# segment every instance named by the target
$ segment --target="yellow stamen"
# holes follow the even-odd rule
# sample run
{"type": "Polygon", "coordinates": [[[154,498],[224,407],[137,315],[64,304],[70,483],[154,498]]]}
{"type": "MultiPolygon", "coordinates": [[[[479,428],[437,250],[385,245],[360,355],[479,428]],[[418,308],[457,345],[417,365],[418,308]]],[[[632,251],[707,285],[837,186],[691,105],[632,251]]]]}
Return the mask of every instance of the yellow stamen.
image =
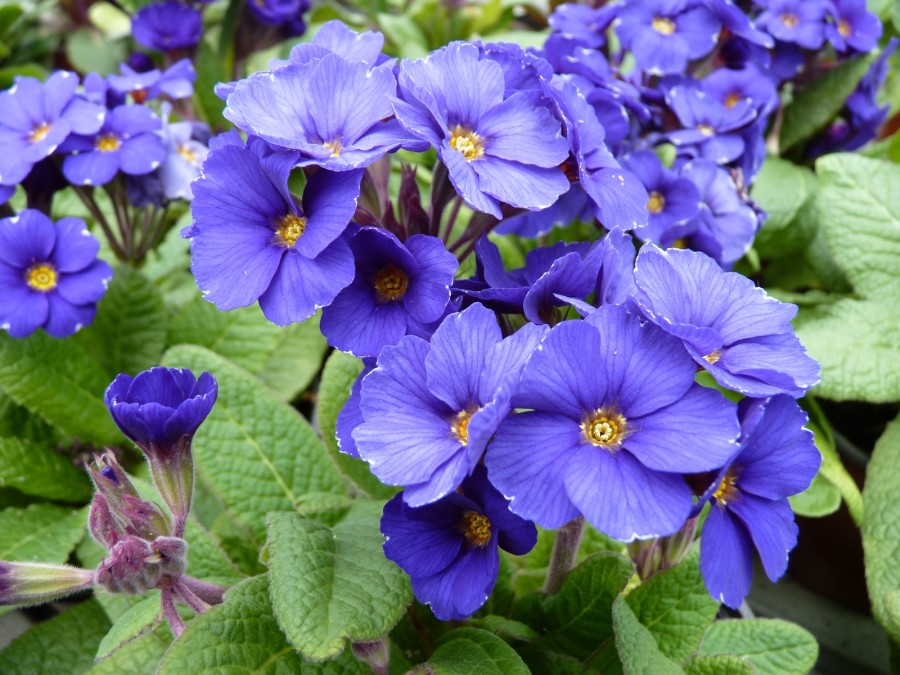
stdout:
{"type": "Polygon", "coordinates": [[[379,270],[375,276],[373,283],[376,292],[380,301],[390,301],[397,300],[403,297],[408,287],[408,278],[405,272],[393,265],[389,264],[379,270]]]}
{"type": "Polygon", "coordinates": [[[666,201],[664,195],[657,191],[652,191],[649,196],[647,207],[651,214],[659,214],[664,210],[666,201]]]}
{"type": "Polygon", "coordinates": [[[790,13],[782,13],[779,18],[785,27],[794,28],[800,23],[799,18],[796,14],[790,13]]]}
{"type": "Polygon", "coordinates": [[[713,136],[715,133],[715,129],[709,124],[702,123],[697,125],[697,129],[706,136],[713,136]]]}
{"type": "Polygon", "coordinates": [[[839,33],[842,37],[847,38],[851,36],[853,32],[851,25],[845,20],[841,19],[838,23],[837,28],[839,33]]]}
{"type": "Polygon", "coordinates": [[[588,443],[614,452],[620,447],[627,433],[627,420],[620,414],[612,410],[598,409],[585,419],[581,425],[584,440],[588,443]]]}
{"type": "Polygon", "coordinates": [[[298,240],[305,230],[307,219],[294,214],[288,213],[276,222],[275,227],[276,231],[275,236],[277,244],[287,248],[293,248],[298,240]]]}
{"type": "Polygon", "coordinates": [[[660,34],[668,36],[674,33],[677,27],[674,21],[666,17],[655,17],[651,24],[653,29],[660,34]]]}
{"type": "Polygon", "coordinates": [[[449,143],[450,147],[463,155],[467,162],[471,162],[480,158],[484,155],[484,143],[482,138],[478,134],[471,130],[464,128],[460,125],[456,125],[451,131],[451,137],[449,143]]]}
{"type": "Polygon", "coordinates": [[[734,107],[738,103],[744,99],[744,97],[737,93],[732,93],[725,99],[724,104],[726,108],[730,109],[734,107]]]}
{"type": "Polygon", "coordinates": [[[25,278],[27,285],[33,289],[45,293],[49,292],[56,288],[58,278],[55,269],[48,263],[40,263],[34,265],[27,270],[25,278]]]}
{"type": "Polygon", "coordinates": [[[120,138],[113,134],[104,134],[97,138],[95,142],[95,149],[100,152],[104,153],[116,151],[121,147],[121,142],[120,138]]]}
{"type": "Polygon", "coordinates": [[[341,141],[339,138],[328,142],[323,143],[323,146],[332,153],[331,156],[334,157],[339,157],[341,153],[341,141]]]}
{"type": "Polygon", "coordinates": [[[450,430],[453,436],[464,446],[468,446],[468,428],[471,418],[475,411],[473,410],[462,410],[452,420],[450,426],[450,430]]]}
{"type": "Polygon", "coordinates": [[[487,516],[472,511],[468,511],[463,514],[459,524],[460,529],[470,545],[481,548],[485,546],[491,540],[491,524],[487,516]]]}
{"type": "Polygon", "coordinates": [[[709,363],[710,365],[714,364],[719,361],[723,353],[720,349],[716,349],[708,355],[703,356],[703,359],[709,363]]]}
{"type": "Polygon", "coordinates": [[[181,157],[191,165],[195,165],[197,162],[197,155],[195,151],[186,145],[179,145],[177,149],[177,154],[181,157]]]}
{"type": "Polygon", "coordinates": [[[713,498],[721,505],[725,505],[730,501],[732,501],[737,494],[737,476],[731,473],[727,473],[716,490],[713,494],[713,498]]]}
{"type": "Polygon", "coordinates": [[[42,140],[48,135],[52,128],[51,124],[44,122],[34,128],[29,137],[29,142],[36,143],[42,140]]]}

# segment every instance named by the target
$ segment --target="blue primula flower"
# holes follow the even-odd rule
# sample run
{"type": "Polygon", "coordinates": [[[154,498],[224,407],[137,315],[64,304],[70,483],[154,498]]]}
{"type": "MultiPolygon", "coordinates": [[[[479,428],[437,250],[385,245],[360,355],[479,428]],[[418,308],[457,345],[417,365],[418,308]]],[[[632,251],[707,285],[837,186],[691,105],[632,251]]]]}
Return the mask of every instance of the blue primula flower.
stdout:
{"type": "Polygon", "coordinates": [[[823,45],[826,33],[826,22],[833,4],[826,0],[771,0],[766,3],[766,9],[756,18],[756,25],[780,41],[793,44],[806,49],[817,50],[823,45]]]}
{"type": "Polygon", "coordinates": [[[134,40],[146,48],[161,52],[194,47],[199,44],[202,34],[202,17],[199,10],[189,5],[173,0],[146,6],[137,11],[132,18],[132,35],[134,40]]]}
{"type": "Polygon", "coordinates": [[[483,466],[477,466],[470,477],[462,483],[461,490],[434,503],[418,508],[409,507],[400,493],[386,504],[381,522],[381,530],[385,537],[384,554],[410,575],[414,594],[419,601],[430,606],[436,617],[442,620],[464,619],[472,615],[487,600],[496,582],[500,564],[498,547],[515,555],[524,555],[534,547],[538,534],[534,525],[510,512],[507,501],[489,482],[483,466]]]}
{"type": "Polygon", "coordinates": [[[106,262],[98,260],[99,243],[90,233],[81,219],[64,218],[55,223],[38,210],[26,209],[17,216],[0,220],[0,328],[7,330],[13,337],[26,337],[40,327],[55,337],[67,337],[93,321],[97,303],[105,293],[113,272],[106,262]]]}

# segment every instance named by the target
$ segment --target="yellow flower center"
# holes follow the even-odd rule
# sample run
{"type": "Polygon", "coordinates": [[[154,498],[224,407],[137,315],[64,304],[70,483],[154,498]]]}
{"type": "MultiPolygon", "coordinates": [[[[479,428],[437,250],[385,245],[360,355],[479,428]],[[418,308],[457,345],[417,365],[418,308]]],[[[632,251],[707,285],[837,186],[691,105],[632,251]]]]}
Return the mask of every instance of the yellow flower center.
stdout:
{"type": "Polygon", "coordinates": [[[34,128],[29,137],[29,142],[36,143],[42,140],[48,135],[52,128],[51,124],[44,122],[34,128]]]}
{"type": "Polygon", "coordinates": [[[842,19],[838,23],[837,28],[839,33],[842,37],[847,38],[851,36],[853,32],[852,28],[846,20],[842,19]]]}
{"type": "Polygon", "coordinates": [[[293,248],[298,240],[305,230],[307,219],[294,214],[288,213],[276,222],[275,226],[276,232],[276,240],[278,244],[286,248],[293,248]]]}
{"type": "Polygon", "coordinates": [[[591,444],[614,452],[621,446],[626,434],[627,423],[624,417],[620,414],[611,410],[601,409],[595,411],[584,420],[581,425],[584,440],[591,444]]]}
{"type": "Polygon", "coordinates": [[[373,285],[378,296],[381,301],[390,301],[397,300],[403,297],[408,287],[409,280],[406,274],[400,269],[393,265],[389,264],[379,270],[374,279],[373,285]]]}
{"type": "Polygon", "coordinates": [[[471,162],[480,158],[484,155],[484,144],[483,140],[478,134],[471,130],[464,128],[460,125],[457,125],[451,130],[450,147],[459,152],[463,155],[467,162],[471,162]]]}
{"type": "Polygon", "coordinates": [[[186,145],[179,145],[177,149],[177,154],[191,165],[196,165],[198,157],[195,151],[186,145]]]}
{"type": "Polygon", "coordinates": [[[733,93],[726,97],[724,103],[725,107],[729,109],[733,108],[736,104],[743,100],[744,97],[737,93],[733,93]]]}
{"type": "Polygon", "coordinates": [[[327,150],[331,151],[331,157],[339,157],[341,152],[341,141],[339,138],[328,142],[323,143],[323,145],[327,150]]]}
{"type": "Polygon", "coordinates": [[[796,14],[790,13],[783,13],[779,17],[784,26],[790,28],[794,28],[800,23],[799,18],[796,14]]]}
{"type": "Polygon", "coordinates": [[[659,34],[668,36],[674,33],[677,27],[674,21],[666,17],[655,17],[652,21],[652,28],[659,34]]]}
{"type": "Polygon", "coordinates": [[[54,268],[48,263],[40,263],[34,265],[27,270],[25,279],[28,286],[37,291],[46,293],[53,290],[57,285],[57,274],[54,268]]]}
{"type": "Polygon", "coordinates": [[[725,505],[730,501],[732,501],[737,494],[737,476],[731,473],[727,473],[713,494],[713,498],[721,505],[725,505]]]}
{"type": "Polygon", "coordinates": [[[96,150],[103,153],[112,152],[118,150],[121,146],[121,141],[119,137],[113,134],[104,134],[97,138],[95,145],[96,150]]]}
{"type": "Polygon", "coordinates": [[[450,425],[450,429],[453,436],[464,446],[468,446],[468,427],[472,416],[476,410],[462,410],[453,418],[450,425]]]}
{"type": "Polygon", "coordinates": [[[649,196],[647,207],[651,214],[659,214],[664,210],[666,201],[664,195],[657,191],[652,191],[649,196]]]}
{"type": "Polygon", "coordinates": [[[472,511],[468,511],[463,514],[459,524],[460,529],[470,545],[481,548],[485,546],[491,539],[491,524],[487,516],[472,511]]]}
{"type": "Polygon", "coordinates": [[[703,359],[709,363],[710,365],[714,364],[719,361],[722,355],[722,351],[720,349],[716,349],[709,354],[704,356],[703,359]]]}
{"type": "Polygon", "coordinates": [[[715,129],[711,125],[704,123],[700,123],[702,124],[697,125],[697,129],[705,136],[713,136],[715,133],[715,129]]]}

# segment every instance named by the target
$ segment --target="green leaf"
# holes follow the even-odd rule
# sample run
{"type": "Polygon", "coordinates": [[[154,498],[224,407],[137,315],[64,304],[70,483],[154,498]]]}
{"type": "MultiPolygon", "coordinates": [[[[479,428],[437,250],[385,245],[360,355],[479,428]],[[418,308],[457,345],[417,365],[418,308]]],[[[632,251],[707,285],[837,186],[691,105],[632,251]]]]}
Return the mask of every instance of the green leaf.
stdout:
{"type": "Polygon", "coordinates": [[[229,591],[223,603],[210,609],[189,623],[185,631],[171,646],[159,666],[158,675],[200,675],[204,673],[257,673],[263,675],[279,673],[326,673],[343,674],[368,672],[368,668],[351,657],[343,656],[338,660],[323,664],[307,663],[287,642],[272,614],[267,576],[263,575],[246,580],[229,591]]]}
{"type": "Polygon", "coordinates": [[[340,452],[338,446],[335,434],[336,421],[341,410],[349,397],[354,382],[362,369],[362,362],[357,358],[339,351],[333,351],[326,361],[317,395],[316,418],[320,432],[327,448],[349,485],[350,491],[360,493],[367,496],[390,498],[397,490],[382,484],[370,471],[367,463],[340,452]]]}
{"type": "Polygon", "coordinates": [[[834,119],[869,68],[877,55],[872,54],[858,57],[847,61],[840,66],[829,71],[799,92],[785,109],[780,138],[780,148],[783,152],[815,135],[834,119]]]}
{"type": "Polygon", "coordinates": [[[538,636],[537,632],[529,626],[520,622],[500,616],[494,615],[488,615],[483,617],[470,619],[469,624],[474,627],[483,629],[503,638],[514,640],[528,641],[534,639],[538,636]]]}
{"type": "Polygon", "coordinates": [[[63,673],[75,675],[86,672],[92,665],[97,646],[110,627],[109,621],[100,605],[93,599],[74,606],[51,620],[35,625],[0,653],[0,672],[27,675],[49,673],[63,673]]]}
{"type": "Polygon", "coordinates": [[[139,675],[155,673],[158,665],[169,645],[169,641],[160,636],[168,634],[168,628],[161,627],[155,631],[147,633],[131,641],[126,643],[105,659],[95,665],[88,671],[89,675],[115,675],[132,674],[139,675]]]}
{"type": "Polygon", "coordinates": [[[71,552],[84,535],[86,523],[86,513],[84,509],[74,510],[49,504],[41,503],[22,508],[7,508],[0,512],[0,560],[26,562],[64,563],[71,552]]]}
{"type": "Polygon", "coordinates": [[[188,521],[186,526],[185,537],[189,544],[188,569],[190,575],[199,578],[215,578],[238,579],[243,576],[241,572],[223,549],[217,538],[192,517],[188,521]]]}
{"type": "Polygon", "coordinates": [[[699,546],[694,546],[687,557],[677,566],[654,575],[627,595],[627,601],[638,621],[646,627],[655,639],[662,654],[680,663],[693,653],[710,623],[714,620],[719,603],[710,596],[703,581],[699,566],[699,546]]]}
{"type": "Polygon", "coordinates": [[[752,196],[768,214],[754,242],[754,247],[764,258],[774,258],[795,253],[803,249],[815,233],[815,222],[811,219],[801,217],[804,207],[816,192],[816,178],[812,171],[777,157],[767,157],[753,184],[752,196]]]}
{"type": "Polygon", "coordinates": [[[625,675],[649,673],[656,675],[675,675],[683,672],[681,668],[663,654],[650,631],[639,621],[634,612],[624,598],[618,598],[614,603],[612,609],[612,617],[615,635],[617,652],[622,663],[625,675]]]}
{"type": "Polygon", "coordinates": [[[530,671],[516,652],[500,638],[487,631],[475,628],[459,628],[446,635],[429,660],[430,671],[436,675],[489,675],[493,673],[497,675],[528,675],[530,671]]]}
{"type": "Polygon", "coordinates": [[[208,370],[218,379],[219,395],[211,414],[198,431],[193,442],[195,465],[207,485],[219,498],[230,517],[249,528],[260,545],[265,537],[265,517],[268,512],[292,510],[300,497],[307,492],[340,492],[341,479],[315,432],[296,410],[279,400],[252,376],[220,356],[202,347],[182,345],[169,350],[162,359],[166,366],[188,368],[197,373],[208,370]]]}
{"type": "Polygon", "coordinates": [[[874,615],[896,643],[900,645],[900,630],[895,626],[885,605],[886,596],[900,588],[900,492],[897,488],[900,481],[900,416],[887,427],[877,443],[867,468],[865,487],[863,492],[864,506],[862,525],[862,533],[867,585],[874,615]]]}
{"type": "Polygon", "coordinates": [[[717,620],[706,631],[698,651],[699,656],[735,655],[747,657],[759,675],[804,675],[812,669],[818,657],[818,644],[811,634],[796,624],[776,619],[717,620]]]}
{"type": "Polygon", "coordinates": [[[320,369],[327,345],[318,328],[318,318],[313,318],[303,323],[280,327],[268,322],[256,306],[223,312],[198,296],[185,307],[173,324],[169,340],[170,344],[186,343],[202,346],[226,358],[259,378],[283,400],[291,400],[308,386],[320,369]]]}
{"type": "Polygon", "coordinates": [[[99,644],[96,656],[97,660],[103,659],[130,642],[154,629],[161,622],[161,614],[160,593],[154,593],[133,606],[113,624],[111,628],[99,644]]]}
{"type": "Polygon", "coordinates": [[[68,35],[65,43],[67,56],[74,69],[81,72],[97,72],[102,75],[108,75],[118,71],[118,66],[127,56],[126,45],[125,41],[109,41],[99,32],[90,28],[84,28],[74,31],[68,35]]]}
{"type": "Polygon", "coordinates": [[[90,497],[92,492],[90,482],[85,472],[75,467],[71,459],[64,456],[47,446],[19,438],[0,438],[0,487],[13,488],[28,495],[54,500],[72,502],[86,502],[90,497]]]}
{"type": "Polygon", "coordinates": [[[14,339],[0,332],[0,386],[13,400],[44,418],[49,424],[57,426],[67,434],[100,445],[114,445],[123,439],[103,402],[103,394],[110,381],[100,364],[72,339],[62,340],[53,338],[41,331],[25,339],[14,339]]]}
{"type": "Polygon", "coordinates": [[[838,510],[841,504],[841,493],[835,485],[825,478],[821,471],[814,478],[810,486],[799,494],[789,497],[789,501],[795,514],[806,517],[824,517],[838,510]]]}
{"type": "Polygon", "coordinates": [[[195,94],[194,99],[197,104],[196,109],[201,112],[208,125],[214,130],[227,128],[227,124],[223,116],[224,103],[214,92],[215,85],[220,82],[226,82],[232,79],[223,66],[223,61],[206,40],[202,40],[199,45],[199,52],[195,61],[197,69],[197,81],[194,90],[195,94]]]}
{"type": "Polygon", "coordinates": [[[687,675],[754,675],[755,671],[751,662],[745,658],[732,655],[720,655],[716,656],[697,656],[686,665],[684,670],[687,675]]]}
{"type": "Polygon", "coordinates": [[[900,344],[892,333],[884,330],[900,312],[900,208],[900,167],[889,162],[848,154],[833,154],[820,159],[816,165],[820,180],[817,208],[824,237],[835,263],[845,274],[860,299],[844,299],[825,307],[804,308],[796,320],[797,333],[810,352],[822,364],[822,381],[816,390],[819,395],[836,400],[862,400],[872,402],[900,401],[900,344]]]}
{"type": "Polygon", "coordinates": [[[133,375],[157,365],[165,347],[167,328],[167,316],[161,295],[155,285],[139,271],[126,265],[117,268],[107,292],[99,304],[97,316],[92,324],[76,336],[76,340],[104,367],[110,380],[120,373],[133,375]]]}
{"type": "Polygon", "coordinates": [[[384,556],[379,528],[382,504],[373,502],[358,502],[344,519],[332,528],[294,513],[269,513],[269,563],[273,606],[280,625],[293,646],[309,659],[318,660],[330,658],[342,651],[345,639],[367,641],[380,639],[402,618],[411,599],[410,583],[402,570],[384,556]]]}

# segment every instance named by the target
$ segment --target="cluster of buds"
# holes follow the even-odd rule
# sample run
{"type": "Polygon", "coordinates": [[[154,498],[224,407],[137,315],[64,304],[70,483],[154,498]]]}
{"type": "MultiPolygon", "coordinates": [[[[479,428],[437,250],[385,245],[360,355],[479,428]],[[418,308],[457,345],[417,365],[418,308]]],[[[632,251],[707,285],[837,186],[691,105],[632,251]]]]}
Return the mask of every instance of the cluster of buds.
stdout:
{"type": "Polygon", "coordinates": [[[159,505],[143,499],[111,451],[96,456],[87,469],[95,487],[89,514],[89,533],[108,551],[96,570],[84,570],[65,565],[47,565],[39,563],[0,562],[0,605],[32,605],[55,600],[94,586],[116,593],[139,594],[155,589],[160,589],[163,614],[177,636],[185,628],[175,606],[180,600],[199,613],[222,601],[223,588],[186,576],[188,545],[183,538],[193,489],[192,437],[215,403],[218,389],[214,378],[206,372],[197,380],[189,370],[154,368],[133,378],[123,374],[117,377],[106,392],[106,402],[117,425],[146,456],[156,488],[168,508],[171,518],[159,505]]]}

